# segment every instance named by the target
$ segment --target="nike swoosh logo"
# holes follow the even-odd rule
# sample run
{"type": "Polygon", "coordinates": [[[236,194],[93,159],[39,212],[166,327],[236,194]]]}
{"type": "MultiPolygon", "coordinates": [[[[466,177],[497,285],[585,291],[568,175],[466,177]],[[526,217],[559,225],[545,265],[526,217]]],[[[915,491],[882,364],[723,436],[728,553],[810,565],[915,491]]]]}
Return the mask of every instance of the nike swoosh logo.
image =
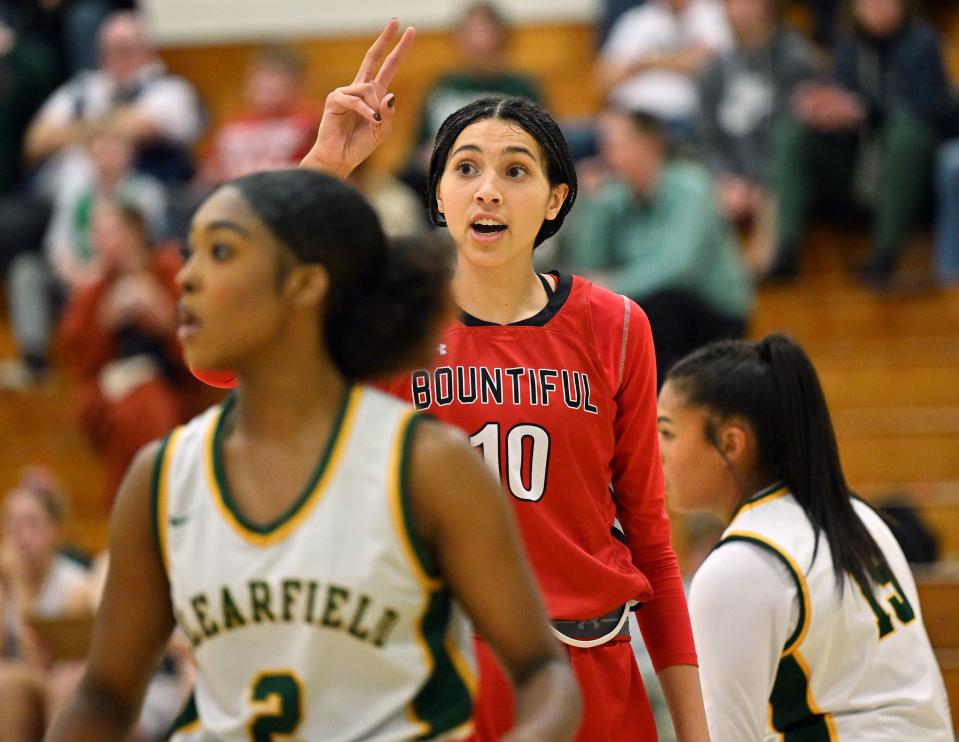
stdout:
{"type": "Polygon", "coordinates": [[[185,524],[189,519],[189,515],[184,515],[180,516],[170,516],[168,519],[169,525],[175,527],[185,524]]]}

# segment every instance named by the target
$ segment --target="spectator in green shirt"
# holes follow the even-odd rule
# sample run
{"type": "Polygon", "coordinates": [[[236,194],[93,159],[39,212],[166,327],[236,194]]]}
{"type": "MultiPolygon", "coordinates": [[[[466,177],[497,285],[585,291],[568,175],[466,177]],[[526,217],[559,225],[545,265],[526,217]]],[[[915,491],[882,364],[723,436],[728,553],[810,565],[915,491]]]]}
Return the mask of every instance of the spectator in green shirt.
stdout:
{"type": "Polygon", "coordinates": [[[407,166],[401,178],[419,193],[425,194],[427,173],[435,134],[447,116],[467,104],[486,96],[495,95],[523,97],[544,106],[544,101],[538,83],[530,76],[509,70],[506,55],[509,27],[505,18],[493,3],[480,1],[470,4],[463,14],[455,32],[461,60],[460,67],[441,76],[427,92],[418,127],[414,147],[407,166]]]}
{"type": "Polygon", "coordinates": [[[591,275],[601,284],[636,301],[650,318],[660,380],[673,362],[700,345],[716,339],[743,336],[753,304],[753,286],[730,227],[718,211],[713,181],[707,171],[695,163],[670,158],[661,123],[648,113],[607,111],[599,119],[600,151],[613,176],[589,189],[591,177],[581,177],[580,195],[565,232],[565,249],[573,270],[591,275]]]}

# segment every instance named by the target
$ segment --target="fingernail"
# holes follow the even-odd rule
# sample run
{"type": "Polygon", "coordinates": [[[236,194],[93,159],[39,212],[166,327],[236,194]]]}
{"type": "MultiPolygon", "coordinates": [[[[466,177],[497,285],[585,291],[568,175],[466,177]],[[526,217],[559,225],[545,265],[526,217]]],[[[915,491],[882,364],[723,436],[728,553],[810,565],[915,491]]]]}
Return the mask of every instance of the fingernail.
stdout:
{"type": "Polygon", "coordinates": [[[388,101],[387,105],[391,108],[394,107],[396,98],[393,94],[388,101]]]}
{"type": "Polygon", "coordinates": [[[373,116],[374,120],[378,122],[382,121],[382,117],[381,115],[378,111],[373,114],[373,116]]]}

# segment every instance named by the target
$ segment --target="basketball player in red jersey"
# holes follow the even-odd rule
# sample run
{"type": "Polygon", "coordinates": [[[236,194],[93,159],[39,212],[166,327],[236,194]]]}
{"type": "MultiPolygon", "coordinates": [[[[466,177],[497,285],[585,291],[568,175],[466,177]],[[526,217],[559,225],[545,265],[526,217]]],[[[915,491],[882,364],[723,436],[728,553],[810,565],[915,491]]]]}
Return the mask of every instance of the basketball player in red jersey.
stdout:
{"type": "MultiPolygon", "coordinates": [[[[656,425],[656,387],[654,353],[648,322],[637,304],[572,275],[536,273],[532,263],[533,249],[558,230],[576,195],[576,174],[564,139],[554,120],[537,105],[518,98],[489,98],[467,105],[449,117],[438,133],[430,167],[429,202],[433,222],[448,227],[459,251],[452,289],[463,316],[446,330],[431,369],[397,381],[393,389],[438,418],[463,428],[508,492],[558,636],[564,641],[584,696],[584,719],[577,740],[595,742],[617,739],[654,740],[657,732],[624,627],[625,611],[639,605],[638,620],[682,742],[709,740],[690,625],[678,567],[670,543],[656,425]]],[[[479,741],[499,739],[512,714],[511,691],[490,652],[480,641],[481,681],[475,720],[479,741]]],[[[378,91],[345,87],[331,93],[344,99],[344,110],[379,111],[378,91]]],[[[330,163],[329,147],[321,157],[330,163]]]]}

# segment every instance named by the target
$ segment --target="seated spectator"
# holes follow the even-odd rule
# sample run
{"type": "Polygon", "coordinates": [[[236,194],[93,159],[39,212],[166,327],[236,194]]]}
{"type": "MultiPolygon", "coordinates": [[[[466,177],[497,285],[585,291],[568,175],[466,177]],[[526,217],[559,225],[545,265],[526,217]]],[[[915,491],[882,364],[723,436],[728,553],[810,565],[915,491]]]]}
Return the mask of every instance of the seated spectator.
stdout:
{"type": "Polygon", "coordinates": [[[65,179],[89,177],[81,149],[89,124],[109,116],[136,145],[136,168],[165,182],[183,181],[192,175],[191,148],[201,133],[203,117],[196,91],[186,80],[168,73],[147,39],[138,14],[123,10],[108,17],[99,31],[100,68],[78,73],[53,94],[40,111],[27,132],[25,153],[29,161],[42,167],[41,184],[61,183],[65,179]]]}
{"type": "Polygon", "coordinates": [[[867,283],[878,288],[890,287],[899,257],[929,199],[933,160],[948,90],[938,37],[932,27],[912,14],[905,0],[853,0],[854,30],[838,44],[835,55],[835,81],[812,84],[797,92],[793,109],[798,124],[783,136],[783,152],[780,164],[778,247],[772,277],[786,278],[797,274],[797,255],[812,207],[820,205],[839,215],[848,216],[864,205],[872,206],[873,250],[860,275],[867,283]]]}
{"type": "Polygon", "coordinates": [[[79,409],[81,424],[103,453],[107,502],[111,503],[125,471],[136,452],[149,441],[162,436],[183,419],[187,402],[185,386],[187,375],[175,335],[177,286],[174,279],[181,262],[174,248],[152,248],[143,217],[136,208],[116,202],[99,201],[94,212],[92,226],[93,245],[101,265],[101,278],[74,291],[65,309],[60,328],[62,360],[82,381],[79,409]]]}
{"type": "Polygon", "coordinates": [[[729,28],[720,0],[649,0],[645,4],[624,13],[615,24],[601,52],[597,70],[597,82],[614,107],[628,111],[642,111],[653,114],[663,121],[671,135],[679,141],[693,140],[698,109],[697,78],[714,55],[731,45],[729,28]]]}
{"type": "Polygon", "coordinates": [[[945,142],[938,152],[936,166],[937,221],[936,226],[934,267],[935,277],[940,285],[947,286],[959,284],[959,137],[945,142]]]}
{"type": "Polygon", "coordinates": [[[428,90],[420,117],[412,153],[401,177],[415,192],[425,194],[428,168],[434,137],[443,121],[452,113],[464,105],[487,95],[520,96],[543,105],[543,98],[537,82],[529,76],[509,70],[506,57],[509,29],[506,19],[492,2],[474,2],[466,8],[456,30],[456,37],[460,58],[460,67],[441,76],[428,90]]]}
{"type": "Polygon", "coordinates": [[[701,103],[702,155],[716,178],[719,201],[723,215],[749,235],[747,256],[755,266],[767,271],[775,248],[775,205],[773,175],[777,160],[775,128],[787,117],[791,98],[799,84],[816,74],[814,50],[808,42],[782,24],[778,16],[778,0],[725,0],[725,7],[734,37],[734,45],[711,62],[701,81],[700,93],[701,103]]]}
{"type": "Polygon", "coordinates": [[[600,151],[616,177],[592,188],[588,178],[580,178],[580,194],[565,231],[566,247],[573,270],[596,274],[595,281],[636,301],[645,310],[650,322],[656,351],[659,380],[674,362],[693,349],[714,339],[743,336],[753,301],[753,287],[728,224],[719,213],[712,178],[701,166],[669,157],[663,127],[657,118],[645,113],[628,113],[610,110],[601,115],[599,126],[600,151]]]}
{"type": "Polygon", "coordinates": [[[319,109],[305,99],[303,89],[305,65],[303,59],[291,50],[275,46],[263,52],[254,61],[246,81],[244,107],[230,116],[212,132],[208,153],[201,164],[200,178],[207,187],[213,187],[225,181],[257,171],[296,167],[314,143],[319,119],[319,109]]]}
{"type": "Polygon", "coordinates": [[[67,508],[64,496],[46,469],[31,469],[26,471],[20,483],[4,497],[0,522],[0,617],[3,628],[0,634],[0,656],[31,661],[39,659],[31,655],[37,648],[34,640],[25,631],[28,620],[33,614],[47,619],[81,614],[89,610],[90,594],[87,569],[74,560],[59,553],[62,542],[62,528],[67,508]]]}
{"type": "Polygon", "coordinates": [[[88,184],[82,182],[64,183],[57,193],[52,217],[45,239],[45,253],[31,251],[22,253],[13,261],[8,278],[8,298],[13,329],[23,361],[19,373],[11,362],[4,363],[0,383],[9,386],[23,385],[42,378],[47,367],[50,338],[56,309],[73,290],[97,279],[100,269],[91,241],[91,220],[98,201],[118,199],[134,205],[145,216],[151,239],[160,243],[167,235],[167,198],[162,184],[154,178],[132,170],[133,144],[123,129],[107,120],[92,127],[86,149],[93,166],[93,181],[88,184]],[[17,378],[22,378],[21,384],[14,383],[17,378]]]}
{"type": "Polygon", "coordinates": [[[64,618],[89,612],[91,594],[87,570],[78,563],[60,553],[66,504],[63,496],[46,470],[36,469],[27,471],[19,484],[5,496],[0,513],[0,697],[4,706],[0,718],[0,740],[35,740],[41,737],[47,716],[50,685],[60,685],[78,678],[76,663],[53,663],[39,637],[29,628],[32,617],[64,618]]]}
{"type": "Polygon", "coordinates": [[[171,201],[171,235],[185,242],[193,213],[215,187],[228,180],[254,172],[298,166],[315,141],[321,111],[306,98],[304,92],[305,62],[299,54],[285,47],[270,47],[257,55],[250,66],[244,86],[243,99],[238,110],[231,112],[213,131],[196,177],[190,187],[173,194],[171,201]]]}
{"type": "Polygon", "coordinates": [[[46,101],[29,126],[25,138],[25,158],[37,170],[30,193],[0,200],[0,267],[5,269],[18,253],[38,250],[49,220],[52,201],[61,189],[73,189],[90,183],[93,177],[92,167],[83,149],[91,126],[107,117],[136,144],[135,168],[166,182],[179,182],[192,174],[191,148],[201,132],[203,118],[196,92],[187,81],[169,74],[146,39],[138,16],[129,10],[111,14],[99,32],[100,69],[76,74],[46,101]]]}

